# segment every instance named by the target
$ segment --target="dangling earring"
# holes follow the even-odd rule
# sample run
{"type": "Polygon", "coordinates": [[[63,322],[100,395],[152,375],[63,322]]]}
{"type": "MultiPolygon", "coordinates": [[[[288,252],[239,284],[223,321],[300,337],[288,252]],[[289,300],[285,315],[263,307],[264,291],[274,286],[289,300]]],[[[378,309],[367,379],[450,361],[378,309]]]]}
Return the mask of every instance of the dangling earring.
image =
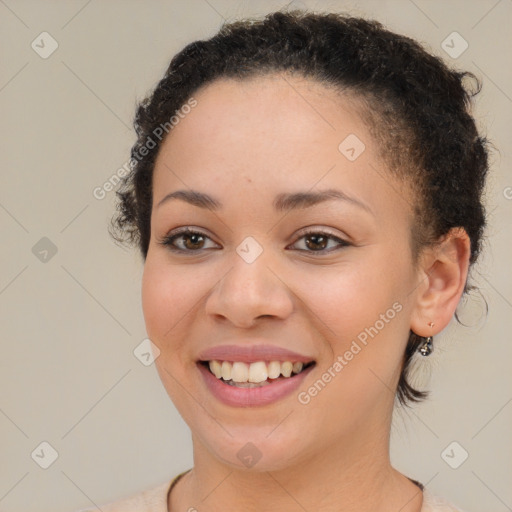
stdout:
{"type": "MultiPolygon", "coordinates": [[[[431,334],[428,338],[427,336],[425,343],[420,346],[418,350],[422,356],[427,356],[431,354],[433,350],[433,337],[431,334]]],[[[432,329],[435,323],[431,322],[428,324],[432,329]]]]}

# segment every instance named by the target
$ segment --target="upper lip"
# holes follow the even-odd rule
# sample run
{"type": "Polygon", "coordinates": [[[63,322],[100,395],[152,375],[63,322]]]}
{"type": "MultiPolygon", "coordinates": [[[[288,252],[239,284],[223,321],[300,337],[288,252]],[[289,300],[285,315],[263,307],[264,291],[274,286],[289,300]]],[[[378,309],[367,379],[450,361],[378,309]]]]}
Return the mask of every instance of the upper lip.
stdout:
{"type": "Polygon", "coordinates": [[[250,345],[238,345],[233,344],[229,345],[221,345],[210,348],[200,353],[198,357],[199,361],[209,361],[213,360],[228,361],[237,361],[249,363],[260,361],[283,361],[300,362],[307,363],[315,360],[311,357],[304,355],[282,348],[268,344],[250,345]]]}

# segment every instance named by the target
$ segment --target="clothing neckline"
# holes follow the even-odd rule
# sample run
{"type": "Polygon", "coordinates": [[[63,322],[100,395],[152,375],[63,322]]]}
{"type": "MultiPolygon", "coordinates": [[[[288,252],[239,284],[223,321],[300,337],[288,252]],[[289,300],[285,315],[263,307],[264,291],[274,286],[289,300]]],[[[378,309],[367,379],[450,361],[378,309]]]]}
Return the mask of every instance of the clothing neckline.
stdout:
{"type": "Polygon", "coordinates": [[[407,477],[410,481],[420,488],[421,491],[424,491],[425,489],[423,484],[415,480],[408,477],[407,477]]]}
{"type": "MultiPolygon", "coordinates": [[[[169,500],[170,494],[172,490],[178,481],[186,474],[190,472],[193,468],[191,468],[179,474],[175,477],[172,480],[166,495],[166,508],[167,512],[169,512],[169,500]]],[[[425,491],[424,485],[418,481],[415,480],[411,478],[407,477],[410,481],[418,487],[422,492],[425,491]]]]}
{"type": "Polygon", "coordinates": [[[191,468],[179,474],[175,477],[172,480],[166,495],[166,511],[169,512],[169,500],[170,494],[172,490],[178,481],[186,474],[190,472],[193,468],[191,468]]]}

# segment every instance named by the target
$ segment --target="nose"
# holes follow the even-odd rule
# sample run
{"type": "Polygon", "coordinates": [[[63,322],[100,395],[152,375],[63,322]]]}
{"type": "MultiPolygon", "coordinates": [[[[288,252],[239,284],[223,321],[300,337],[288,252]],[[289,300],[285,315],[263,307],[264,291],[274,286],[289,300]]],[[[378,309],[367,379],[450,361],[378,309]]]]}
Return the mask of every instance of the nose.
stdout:
{"type": "Polygon", "coordinates": [[[212,290],[206,301],[205,307],[207,316],[228,321],[235,326],[242,328],[253,327],[259,318],[269,318],[286,319],[293,310],[293,294],[278,271],[269,267],[262,256],[249,264],[236,254],[234,264],[212,290]]]}

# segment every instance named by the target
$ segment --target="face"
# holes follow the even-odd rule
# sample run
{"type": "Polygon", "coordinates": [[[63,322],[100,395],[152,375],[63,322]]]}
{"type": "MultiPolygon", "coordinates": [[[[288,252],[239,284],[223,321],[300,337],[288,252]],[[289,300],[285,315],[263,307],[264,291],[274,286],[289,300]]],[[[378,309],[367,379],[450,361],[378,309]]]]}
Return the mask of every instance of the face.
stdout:
{"type": "Polygon", "coordinates": [[[160,149],[154,171],[151,237],[142,282],[143,309],[148,336],[161,352],[155,363],[167,392],[192,431],[195,455],[215,463],[244,467],[244,453],[258,457],[257,470],[276,470],[305,462],[315,454],[335,455],[385,443],[402,357],[408,339],[417,281],[411,257],[410,234],[412,219],[409,194],[391,177],[358,113],[357,100],[336,93],[315,82],[293,77],[268,76],[244,81],[218,80],[193,94],[198,104],[174,127],[160,149]],[[235,388],[214,377],[199,361],[212,358],[239,363],[236,371],[258,373],[262,365],[251,368],[249,362],[266,361],[315,362],[302,372],[257,388],[235,388]],[[206,204],[184,196],[166,197],[179,190],[209,195],[206,204]],[[317,194],[329,190],[337,192],[316,200],[290,194],[317,194]],[[227,353],[204,356],[205,351],[228,345],[227,353]],[[181,233],[187,227],[196,233],[181,233]]]}

